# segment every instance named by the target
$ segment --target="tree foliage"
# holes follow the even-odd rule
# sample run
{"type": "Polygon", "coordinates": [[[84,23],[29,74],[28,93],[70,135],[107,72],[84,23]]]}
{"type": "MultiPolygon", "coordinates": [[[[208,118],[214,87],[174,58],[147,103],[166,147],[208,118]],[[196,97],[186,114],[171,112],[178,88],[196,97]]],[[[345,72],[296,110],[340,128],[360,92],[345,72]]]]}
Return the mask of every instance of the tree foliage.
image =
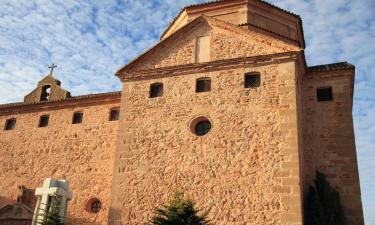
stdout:
{"type": "Polygon", "coordinates": [[[316,176],[314,182],[314,186],[310,185],[308,194],[306,199],[305,212],[305,223],[308,225],[346,225],[346,219],[343,212],[341,204],[340,199],[339,193],[330,185],[323,173],[316,171],[316,176]]]}
{"type": "Polygon", "coordinates": [[[51,202],[51,204],[48,210],[46,210],[43,214],[43,218],[41,222],[41,225],[64,225],[63,220],[61,217],[60,212],[59,202],[61,202],[58,199],[54,198],[51,202]]]}
{"type": "Polygon", "coordinates": [[[151,218],[151,223],[155,225],[211,225],[207,218],[207,212],[202,214],[203,215],[198,215],[198,211],[195,207],[194,202],[190,199],[184,199],[183,194],[179,192],[175,194],[173,199],[166,205],[164,205],[160,208],[155,208],[155,215],[151,218]]]}

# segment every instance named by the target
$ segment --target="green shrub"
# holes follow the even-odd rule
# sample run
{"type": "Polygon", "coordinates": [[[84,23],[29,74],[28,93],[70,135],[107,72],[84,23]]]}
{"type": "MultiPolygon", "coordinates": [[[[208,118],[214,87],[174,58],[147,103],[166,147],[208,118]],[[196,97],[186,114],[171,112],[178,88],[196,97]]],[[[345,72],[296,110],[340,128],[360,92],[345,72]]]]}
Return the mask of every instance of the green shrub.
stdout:
{"type": "Polygon", "coordinates": [[[164,205],[160,208],[155,208],[155,215],[151,218],[151,223],[155,225],[211,225],[207,218],[207,212],[202,214],[203,215],[198,215],[198,211],[199,210],[195,209],[194,202],[190,199],[184,199],[182,193],[176,193],[171,201],[166,205],[164,205]]]}
{"type": "Polygon", "coordinates": [[[49,210],[48,210],[42,214],[43,216],[43,218],[41,222],[41,225],[64,225],[63,220],[60,215],[60,206],[59,208],[60,203],[59,199],[54,198],[51,200],[51,204],[49,210]]]}

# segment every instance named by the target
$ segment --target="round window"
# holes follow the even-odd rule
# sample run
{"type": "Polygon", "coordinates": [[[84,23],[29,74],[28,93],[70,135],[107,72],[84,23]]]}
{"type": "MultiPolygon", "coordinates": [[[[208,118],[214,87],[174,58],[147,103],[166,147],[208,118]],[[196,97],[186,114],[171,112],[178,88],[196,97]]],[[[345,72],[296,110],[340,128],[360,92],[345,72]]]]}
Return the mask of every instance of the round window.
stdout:
{"type": "Polygon", "coordinates": [[[87,211],[91,213],[97,213],[101,210],[102,204],[101,206],[101,202],[100,200],[96,198],[94,198],[90,199],[87,203],[86,207],[86,211],[87,211]]]}
{"type": "Polygon", "coordinates": [[[198,136],[203,136],[207,134],[211,129],[212,125],[209,119],[205,117],[202,116],[202,117],[195,118],[191,123],[190,128],[193,133],[198,136]]]}

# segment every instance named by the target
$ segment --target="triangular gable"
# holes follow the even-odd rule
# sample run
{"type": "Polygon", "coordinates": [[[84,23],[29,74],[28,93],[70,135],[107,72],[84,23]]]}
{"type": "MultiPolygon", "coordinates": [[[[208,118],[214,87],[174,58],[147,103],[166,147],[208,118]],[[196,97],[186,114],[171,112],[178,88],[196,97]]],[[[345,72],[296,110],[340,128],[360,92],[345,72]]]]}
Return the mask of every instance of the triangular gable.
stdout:
{"type": "Polygon", "coordinates": [[[129,63],[117,72],[116,75],[131,71],[136,71],[157,68],[169,67],[178,65],[191,64],[195,63],[195,46],[197,37],[209,35],[211,40],[210,57],[210,61],[214,61],[226,59],[245,57],[301,50],[298,46],[293,45],[267,35],[248,30],[247,28],[242,28],[232,24],[205,16],[200,16],[183,27],[167,38],[161,41],[153,47],[129,63]]]}
{"type": "Polygon", "coordinates": [[[25,205],[21,203],[16,203],[14,204],[9,204],[5,206],[0,209],[0,220],[10,219],[15,220],[29,220],[31,221],[33,216],[34,210],[25,205]]]}
{"type": "Polygon", "coordinates": [[[24,97],[24,102],[26,103],[37,102],[41,101],[41,95],[44,86],[49,86],[51,92],[49,95],[49,99],[47,100],[58,100],[65,99],[70,97],[70,93],[62,88],[60,87],[61,83],[60,81],[56,79],[51,75],[48,75],[38,82],[38,86],[32,91],[24,97]]]}

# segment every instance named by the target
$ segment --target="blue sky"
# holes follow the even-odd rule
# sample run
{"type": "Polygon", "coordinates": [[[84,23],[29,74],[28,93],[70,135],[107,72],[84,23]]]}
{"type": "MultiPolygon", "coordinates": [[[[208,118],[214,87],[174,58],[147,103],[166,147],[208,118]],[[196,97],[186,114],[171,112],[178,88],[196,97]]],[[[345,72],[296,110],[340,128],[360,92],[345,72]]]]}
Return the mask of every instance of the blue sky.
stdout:
{"type": "MultiPolygon", "coordinates": [[[[119,1],[111,0],[102,1],[40,0],[36,1],[24,0],[0,0],[0,103],[22,101],[23,97],[35,87],[38,80],[48,73],[47,65],[53,62],[57,64],[56,77],[62,81],[62,86],[67,89],[74,95],[120,90],[120,82],[113,76],[114,72],[127,62],[157,42],[159,36],[179,10],[185,5],[203,1],[197,0],[123,0],[119,1]]],[[[307,47],[306,52],[308,65],[313,65],[343,61],[348,61],[356,65],[356,80],[353,110],[363,203],[367,225],[375,225],[375,148],[375,90],[375,0],[270,0],[268,1],[302,16],[307,47]]]]}

